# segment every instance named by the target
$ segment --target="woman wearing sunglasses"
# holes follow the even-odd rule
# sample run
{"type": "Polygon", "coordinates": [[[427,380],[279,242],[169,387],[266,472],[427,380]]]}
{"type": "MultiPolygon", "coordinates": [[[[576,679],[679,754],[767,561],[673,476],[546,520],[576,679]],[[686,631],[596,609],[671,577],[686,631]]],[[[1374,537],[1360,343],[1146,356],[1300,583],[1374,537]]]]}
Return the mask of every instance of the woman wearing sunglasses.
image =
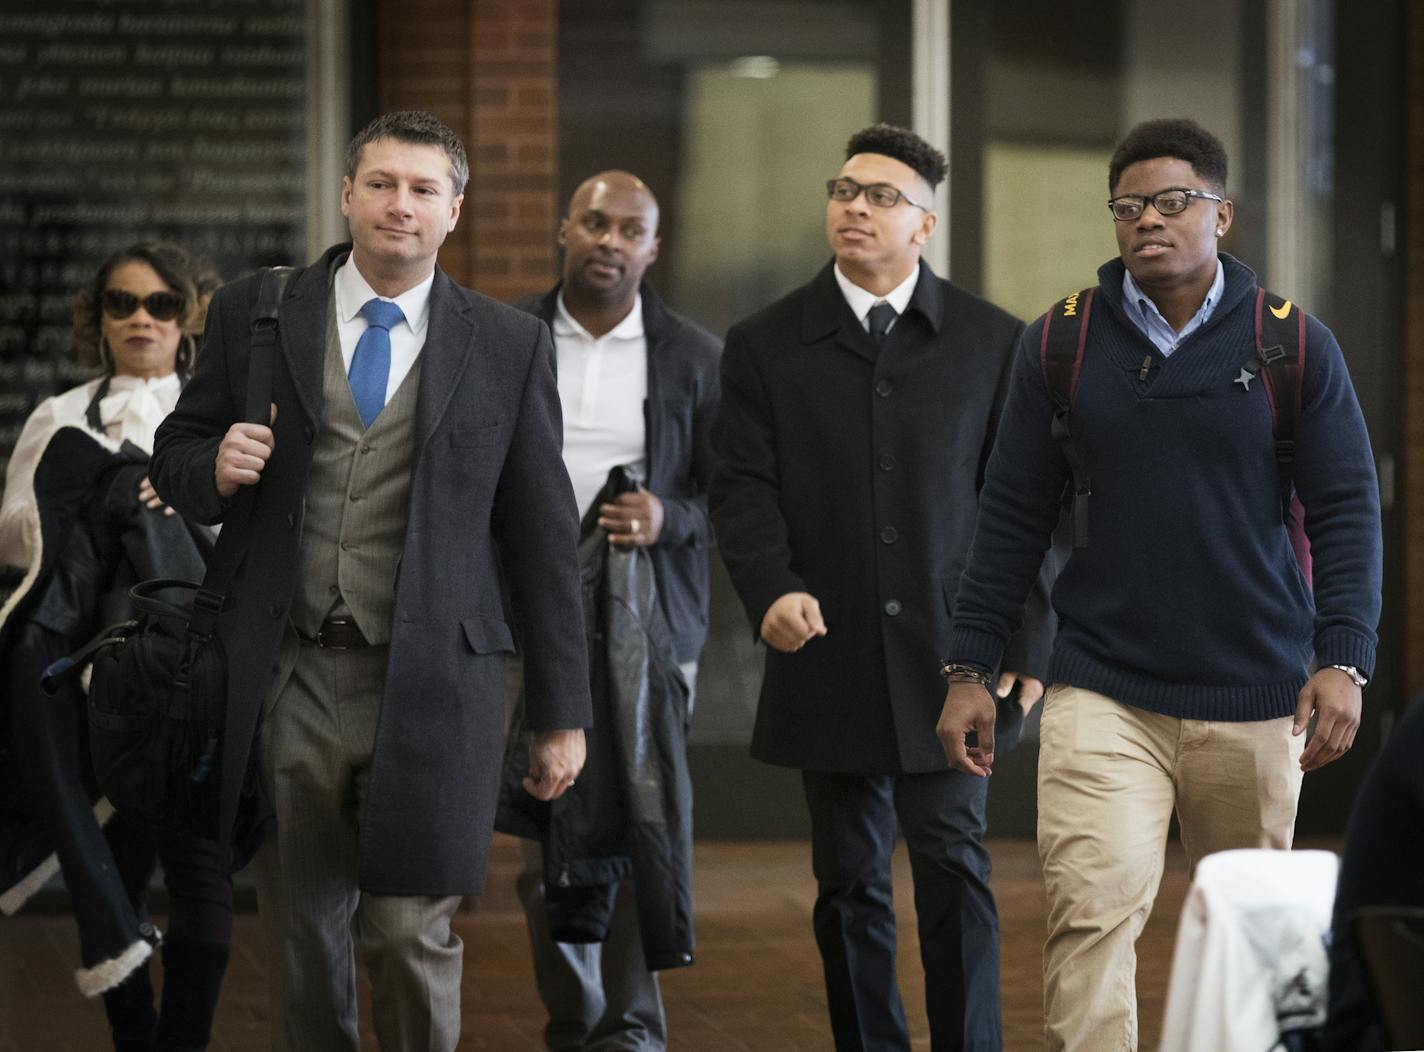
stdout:
{"type": "Polygon", "coordinates": [[[80,645],[103,625],[128,615],[122,604],[129,583],[146,576],[201,576],[203,541],[159,501],[147,479],[146,461],[158,423],[173,409],[194,362],[209,300],[219,284],[216,273],[175,244],[147,240],[117,252],[99,267],[92,285],[75,298],[72,335],[80,363],[100,368],[97,378],[41,402],[28,419],[10,459],[0,504],[0,561],[25,570],[25,580],[0,613],[0,696],[0,753],[13,752],[11,784],[0,790],[20,797],[29,823],[24,839],[6,828],[0,842],[20,858],[0,857],[0,912],[13,913],[59,868],[64,876],[80,934],[79,989],[89,997],[102,994],[116,1052],[205,1049],[228,955],[232,897],[230,877],[215,844],[185,834],[154,830],[118,813],[93,791],[85,741],[84,697],[77,682],[52,699],[39,694],[36,670],[80,645]],[[145,920],[144,897],[157,860],[162,862],[170,902],[164,935],[145,920]],[[160,942],[165,974],[161,1009],[156,1010],[148,959],[160,942]]]}
{"type": "MultiPolygon", "coordinates": [[[[72,335],[80,365],[101,368],[98,378],[41,402],[28,419],[10,458],[0,509],[0,562],[24,568],[30,565],[39,542],[32,481],[36,465],[55,432],[66,426],[87,428],[118,446],[127,440],[149,452],[158,423],[172,410],[193,363],[209,299],[219,284],[216,274],[175,244],[146,240],[118,252],[99,266],[92,288],[80,291],[75,301],[72,335]]],[[[152,507],[160,503],[145,480],[142,498],[152,507]]]]}

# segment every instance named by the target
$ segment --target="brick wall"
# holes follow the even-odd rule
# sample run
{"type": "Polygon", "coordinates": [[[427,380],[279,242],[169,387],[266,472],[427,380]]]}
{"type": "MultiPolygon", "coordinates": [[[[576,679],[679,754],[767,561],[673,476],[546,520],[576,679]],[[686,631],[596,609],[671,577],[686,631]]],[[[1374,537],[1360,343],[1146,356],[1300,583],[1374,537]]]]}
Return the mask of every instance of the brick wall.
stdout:
{"type": "Polygon", "coordinates": [[[1424,692],[1424,7],[1412,3],[1408,15],[1407,125],[1406,270],[1405,367],[1403,469],[1403,500],[1406,559],[1405,612],[1405,685],[1408,698],[1424,692]]]}
{"type": "Polygon", "coordinates": [[[441,249],[441,265],[458,281],[504,301],[547,288],[555,278],[554,232],[560,208],[557,198],[556,0],[382,0],[381,110],[417,108],[435,112],[463,137],[470,155],[471,181],[467,187],[460,224],[441,249]]]}

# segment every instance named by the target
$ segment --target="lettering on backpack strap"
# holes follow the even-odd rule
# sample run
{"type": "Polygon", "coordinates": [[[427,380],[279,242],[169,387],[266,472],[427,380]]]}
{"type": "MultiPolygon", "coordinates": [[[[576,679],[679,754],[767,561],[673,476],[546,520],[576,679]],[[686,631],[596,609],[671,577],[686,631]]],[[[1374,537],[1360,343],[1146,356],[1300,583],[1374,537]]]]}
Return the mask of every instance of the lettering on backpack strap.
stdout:
{"type": "Polygon", "coordinates": [[[1074,547],[1085,547],[1087,543],[1088,498],[1091,493],[1091,480],[1085,463],[1072,438],[1071,405],[1081,371],[1095,289],[1089,288],[1073,294],[1061,301],[1044,318],[1040,349],[1040,366],[1045,385],[1055,408],[1051,430],[1061,449],[1072,475],[1071,485],[1064,498],[1072,503],[1074,547]]]}

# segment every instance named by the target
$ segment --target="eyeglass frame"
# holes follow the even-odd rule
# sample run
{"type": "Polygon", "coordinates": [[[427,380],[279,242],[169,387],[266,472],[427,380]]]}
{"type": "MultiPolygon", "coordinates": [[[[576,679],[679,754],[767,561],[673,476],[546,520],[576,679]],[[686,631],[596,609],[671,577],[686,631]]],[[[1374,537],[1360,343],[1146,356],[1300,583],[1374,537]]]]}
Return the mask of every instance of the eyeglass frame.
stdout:
{"type": "Polygon", "coordinates": [[[107,288],[100,293],[99,304],[101,313],[116,321],[121,321],[133,316],[141,307],[156,321],[165,322],[174,320],[181,316],[186,306],[186,297],[181,293],[168,290],[157,291],[141,297],[121,289],[107,288]],[[154,301],[164,302],[171,298],[177,305],[170,314],[167,309],[155,310],[154,301]]]}
{"type": "Polygon", "coordinates": [[[1126,194],[1110,199],[1107,203],[1114,220],[1118,222],[1131,222],[1141,217],[1149,204],[1163,217],[1183,214],[1193,199],[1202,199],[1224,204],[1225,198],[1216,194],[1187,187],[1169,187],[1150,195],[1126,194]],[[1170,193],[1183,193],[1187,199],[1181,210],[1172,212],[1163,212],[1156,202],[1157,198],[1170,193]],[[1137,201],[1141,207],[1136,215],[1127,217],[1119,217],[1114,207],[1115,203],[1120,201],[1137,201]]]}
{"type": "Polygon", "coordinates": [[[841,203],[851,203],[864,192],[867,202],[875,207],[888,210],[897,206],[901,200],[927,213],[931,210],[916,202],[900,189],[887,183],[862,184],[855,180],[845,176],[840,176],[827,180],[826,187],[829,199],[835,200],[835,189],[838,183],[846,183],[856,188],[856,192],[852,197],[844,199],[841,203]],[[873,189],[882,189],[892,191],[897,195],[894,201],[888,204],[880,204],[871,199],[868,192],[873,189]]]}

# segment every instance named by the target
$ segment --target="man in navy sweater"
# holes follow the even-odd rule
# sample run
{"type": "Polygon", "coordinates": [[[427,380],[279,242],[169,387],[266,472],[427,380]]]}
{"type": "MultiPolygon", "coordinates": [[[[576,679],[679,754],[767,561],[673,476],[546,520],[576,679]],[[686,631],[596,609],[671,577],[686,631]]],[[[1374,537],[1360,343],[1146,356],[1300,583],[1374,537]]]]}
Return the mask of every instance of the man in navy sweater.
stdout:
{"type": "MultiPolygon", "coordinates": [[[[1135,946],[1159,884],[1169,820],[1175,807],[1190,861],[1229,847],[1290,847],[1302,774],[1320,768],[1350,749],[1360,719],[1361,687],[1373,669],[1380,604],[1382,548],[1377,482],[1366,429],[1339,346],[1325,325],[1306,317],[1293,475],[1314,557],[1314,595],[1298,569],[1284,520],[1266,384],[1240,381],[1255,352],[1257,276],[1215,245],[1232,223],[1223,146],[1193,121],[1162,119],[1133,128],[1112,157],[1108,180],[1120,256],[1100,268],[1071,415],[1073,444],[1092,482],[1085,545],[1074,550],[1052,593],[1059,622],[1041,731],[1038,840],[1049,900],[1049,932],[1044,955],[1046,1032],[1048,1049],[1136,1049],[1135,946]],[[1307,746],[1304,733],[1314,713],[1318,723],[1307,746]]],[[[1055,409],[1039,361],[1043,318],[1021,340],[1005,413],[982,490],[976,534],[954,604],[948,692],[937,732],[953,768],[987,776],[993,763],[994,704],[982,685],[1013,631],[1059,514],[1070,465],[1050,428],[1055,409]]]]}

